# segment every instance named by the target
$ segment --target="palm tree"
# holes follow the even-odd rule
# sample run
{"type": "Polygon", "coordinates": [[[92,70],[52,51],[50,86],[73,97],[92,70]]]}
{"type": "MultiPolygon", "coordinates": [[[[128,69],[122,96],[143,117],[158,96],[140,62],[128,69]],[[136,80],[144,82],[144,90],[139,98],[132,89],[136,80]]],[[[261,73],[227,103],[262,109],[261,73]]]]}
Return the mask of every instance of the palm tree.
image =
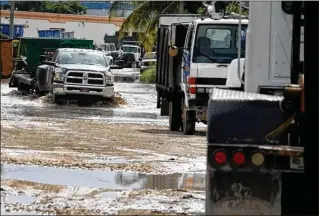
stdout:
{"type": "MultiPolygon", "coordinates": [[[[139,34],[139,40],[144,47],[146,51],[151,51],[156,42],[156,33],[160,15],[164,14],[177,13],[181,13],[185,12],[184,7],[185,2],[173,1],[133,1],[129,3],[133,5],[134,9],[132,13],[126,18],[122,26],[119,31],[119,37],[122,39],[125,35],[126,32],[144,32],[141,34],[139,34]]],[[[122,1],[114,1],[111,6],[109,10],[109,20],[115,15],[116,11],[120,8],[123,3],[122,1]]],[[[238,8],[238,2],[230,1],[232,2],[226,2],[227,7],[232,11],[237,12],[238,8]]],[[[197,4],[192,3],[192,7],[198,7],[194,9],[199,13],[205,13],[205,9],[197,4]]],[[[187,4],[191,4],[188,1],[187,4]]]]}
{"type": "MultiPolygon", "coordinates": [[[[156,32],[159,19],[160,15],[166,13],[178,13],[179,5],[178,1],[133,1],[129,4],[133,4],[134,8],[133,12],[126,18],[124,22],[119,31],[119,37],[123,38],[126,32],[144,32],[139,35],[139,39],[144,47],[146,51],[151,51],[156,41],[156,32]]],[[[116,11],[124,2],[118,1],[113,2],[109,11],[109,20],[114,16],[116,11]]]]}

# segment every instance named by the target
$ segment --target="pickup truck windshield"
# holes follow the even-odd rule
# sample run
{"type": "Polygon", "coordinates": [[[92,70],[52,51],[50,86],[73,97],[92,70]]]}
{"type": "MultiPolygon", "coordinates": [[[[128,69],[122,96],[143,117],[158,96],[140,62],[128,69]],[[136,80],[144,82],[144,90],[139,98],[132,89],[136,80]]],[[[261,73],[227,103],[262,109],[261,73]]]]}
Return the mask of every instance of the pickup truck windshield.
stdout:
{"type": "Polygon", "coordinates": [[[100,65],[106,67],[108,66],[108,64],[105,58],[103,53],[95,52],[83,52],[69,51],[65,51],[61,53],[58,59],[57,63],[62,64],[76,64],[95,65],[100,65]]]}
{"type": "Polygon", "coordinates": [[[116,51],[116,48],[114,44],[110,44],[110,50],[112,51],[116,51]]]}
{"type": "MultiPolygon", "coordinates": [[[[193,62],[198,63],[230,63],[233,59],[237,58],[237,51],[238,25],[221,25],[203,24],[198,26],[195,41],[194,51],[193,58],[193,62]]],[[[245,49],[245,40],[247,25],[242,25],[241,40],[241,47],[242,57],[244,57],[245,49]]]]}
{"type": "Polygon", "coordinates": [[[137,47],[123,46],[125,47],[122,47],[123,52],[127,52],[136,53],[139,51],[137,51],[137,47]]]}

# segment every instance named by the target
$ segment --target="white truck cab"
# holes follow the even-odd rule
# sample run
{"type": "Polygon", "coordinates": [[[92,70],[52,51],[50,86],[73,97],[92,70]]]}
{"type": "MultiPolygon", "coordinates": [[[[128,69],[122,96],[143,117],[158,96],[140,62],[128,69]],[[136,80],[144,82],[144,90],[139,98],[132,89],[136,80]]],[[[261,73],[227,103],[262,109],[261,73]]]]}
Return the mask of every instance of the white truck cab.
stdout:
{"type": "MultiPolygon", "coordinates": [[[[194,90],[188,91],[190,98],[196,98],[196,93],[208,93],[209,88],[220,86],[225,86],[227,78],[229,65],[232,61],[237,58],[238,48],[237,50],[238,27],[239,19],[226,19],[214,20],[210,18],[205,19],[199,19],[195,20],[189,25],[184,47],[184,55],[182,69],[182,81],[186,94],[188,84],[193,85],[189,87],[194,90]],[[193,79],[196,83],[188,83],[188,79],[193,79]]],[[[241,54],[244,58],[245,50],[245,37],[248,24],[248,20],[246,19],[241,20],[242,25],[241,34],[242,49],[241,54]]]]}
{"type": "Polygon", "coordinates": [[[135,57],[135,61],[139,62],[140,61],[141,53],[142,51],[140,46],[128,44],[125,44],[121,46],[120,49],[122,56],[125,53],[133,53],[135,57]]]}

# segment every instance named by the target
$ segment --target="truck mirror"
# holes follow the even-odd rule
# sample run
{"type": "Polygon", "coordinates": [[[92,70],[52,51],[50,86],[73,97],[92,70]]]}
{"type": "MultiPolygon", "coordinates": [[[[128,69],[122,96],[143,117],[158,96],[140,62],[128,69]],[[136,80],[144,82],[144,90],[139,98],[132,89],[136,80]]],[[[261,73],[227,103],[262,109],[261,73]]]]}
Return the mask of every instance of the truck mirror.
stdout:
{"type": "Polygon", "coordinates": [[[175,46],[171,46],[169,49],[169,54],[171,57],[175,57],[178,53],[178,48],[175,46]]]}

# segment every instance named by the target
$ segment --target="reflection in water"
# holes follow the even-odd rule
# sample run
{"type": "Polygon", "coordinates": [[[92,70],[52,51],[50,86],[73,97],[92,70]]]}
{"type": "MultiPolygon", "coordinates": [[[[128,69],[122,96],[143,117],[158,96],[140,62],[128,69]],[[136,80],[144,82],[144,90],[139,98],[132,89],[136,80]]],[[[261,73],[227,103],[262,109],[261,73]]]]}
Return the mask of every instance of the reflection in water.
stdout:
{"type": "Polygon", "coordinates": [[[12,179],[36,182],[41,183],[48,184],[61,185],[73,187],[90,187],[99,188],[122,189],[185,189],[201,191],[205,191],[205,174],[186,174],[178,173],[166,175],[149,175],[131,172],[113,171],[90,170],[59,168],[47,167],[29,166],[25,165],[21,166],[17,166],[8,164],[4,164],[4,172],[3,179],[12,179]]]}
{"type": "Polygon", "coordinates": [[[189,174],[177,173],[165,175],[149,175],[136,173],[132,174],[133,173],[128,173],[118,172],[115,177],[115,182],[119,185],[123,185],[127,186],[132,185],[138,182],[142,182],[141,188],[150,189],[156,189],[160,190],[167,189],[186,189],[200,191],[205,191],[205,174],[189,174]]]}

